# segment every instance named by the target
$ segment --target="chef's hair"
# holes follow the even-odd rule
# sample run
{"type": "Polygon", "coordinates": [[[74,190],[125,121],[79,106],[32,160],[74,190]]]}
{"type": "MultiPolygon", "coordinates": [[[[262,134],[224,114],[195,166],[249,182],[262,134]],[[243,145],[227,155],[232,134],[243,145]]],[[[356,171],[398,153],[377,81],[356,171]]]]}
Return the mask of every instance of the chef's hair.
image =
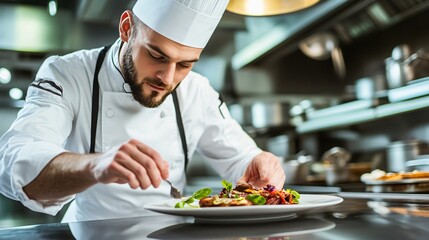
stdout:
{"type": "Polygon", "coordinates": [[[135,37],[136,37],[138,32],[139,32],[139,29],[143,29],[145,30],[149,27],[145,24],[131,11],[131,32],[130,41],[134,41],[135,37]]]}

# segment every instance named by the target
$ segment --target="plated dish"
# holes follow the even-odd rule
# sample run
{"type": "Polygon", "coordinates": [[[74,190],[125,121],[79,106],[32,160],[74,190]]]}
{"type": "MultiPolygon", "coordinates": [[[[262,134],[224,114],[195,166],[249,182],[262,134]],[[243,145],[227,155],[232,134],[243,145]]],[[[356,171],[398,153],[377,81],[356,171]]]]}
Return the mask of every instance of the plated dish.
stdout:
{"type": "Polygon", "coordinates": [[[177,201],[175,198],[164,202],[145,204],[145,208],[152,211],[160,213],[181,216],[190,216],[195,218],[197,222],[216,223],[238,223],[257,222],[278,221],[296,217],[296,213],[301,213],[309,210],[331,206],[341,203],[344,200],[340,197],[328,195],[301,194],[300,203],[298,204],[284,205],[259,205],[217,208],[175,208],[177,201]]]}
{"type": "Polygon", "coordinates": [[[365,184],[370,185],[386,185],[399,184],[403,184],[422,183],[427,183],[429,182],[429,178],[417,178],[413,179],[409,179],[393,180],[386,181],[384,180],[368,180],[364,181],[365,184]]]}
{"type": "Polygon", "coordinates": [[[366,174],[361,176],[361,181],[366,184],[366,190],[373,192],[396,192],[405,193],[428,192],[429,190],[429,172],[421,171],[406,172],[394,173],[387,173],[378,169],[366,174]]]}

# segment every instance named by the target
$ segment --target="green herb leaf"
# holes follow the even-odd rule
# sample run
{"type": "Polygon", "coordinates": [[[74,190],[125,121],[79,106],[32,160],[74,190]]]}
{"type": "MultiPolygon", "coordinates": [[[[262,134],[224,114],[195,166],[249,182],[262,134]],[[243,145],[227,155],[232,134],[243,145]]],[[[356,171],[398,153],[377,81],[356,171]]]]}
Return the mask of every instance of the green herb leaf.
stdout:
{"type": "Polygon", "coordinates": [[[262,196],[257,194],[250,194],[246,196],[246,199],[257,205],[264,205],[266,203],[266,199],[262,196]]]}
{"type": "Polygon", "coordinates": [[[204,188],[202,189],[201,189],[195,192],[192,197],[199,200],[200,199],[201,199],[210,195],[212,191],[212,189],[210,188],[204,188]]]}
{"type": "Polygon", "coordinates": [[[181,201],[175,204],[175,208],[184,208],[185,202],[183,201],[181,201]]]}
{"type": "Polygon", "coordinates": [[[222,185],[227,191],[229,194],[232,190],[232,183],[227,181],[228,180],[222,180],[222,185]]]}
{"type": "Polygon", "coordinates": [[[193,203],[194,202],[194,198],[192,197],[187,198],[189,199],[184,200],[184,203],[189,204],[193,203]]]}
{"type": "Polygon", "coordinates": [[[286,192],[290,193],[292,195],[292,199],[293,203],[299,203],[300,195],[297,191],[291,189],[287,189],[286,192]]]}
{"type": "Polygon", "coordinates": [[[208,188],[204,188],[195,192],[191,197],[184,199],[181,201],[175,204],[175,208],[185,208],[186,205],[188,205],[191,207],[200,207],[191,205],[195,200],[195,199],[199,199],[198,200],[207,196],[212,192],[212,189],[208,188]]]}

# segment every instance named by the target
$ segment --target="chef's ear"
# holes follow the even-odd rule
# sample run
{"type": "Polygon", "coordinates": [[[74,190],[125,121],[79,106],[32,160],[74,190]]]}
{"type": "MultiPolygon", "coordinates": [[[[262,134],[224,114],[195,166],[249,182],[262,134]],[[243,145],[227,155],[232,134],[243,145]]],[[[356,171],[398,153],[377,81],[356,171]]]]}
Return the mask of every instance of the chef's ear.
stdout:
{"type": "Polygon", "coordinates": [[[131,11],[128,10],[122,13],[119,25],[119,31],[120,37],[123,42],[128,42],[131,36],[131,29],[132,19],[132,15],[131,11]]]}

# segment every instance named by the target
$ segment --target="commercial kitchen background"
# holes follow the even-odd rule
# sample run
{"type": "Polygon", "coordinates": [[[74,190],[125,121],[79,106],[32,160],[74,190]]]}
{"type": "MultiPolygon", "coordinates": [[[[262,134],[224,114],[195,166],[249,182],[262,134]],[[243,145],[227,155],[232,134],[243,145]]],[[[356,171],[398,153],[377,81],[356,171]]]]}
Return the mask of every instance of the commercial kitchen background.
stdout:
{"type": "MultiPolygon", "coordinates": [[[[422,155],[429,140],[429,88],[427,82],[429,64],[424,51],[429,49],[429,2],[422,0],[367,0],[357,1],[335,0],[323,0],[314,7],[290,14],[267,17],[245,17],[227,12],[194,70],[207,76],[214,87],[222,93],[227,102],[233,117],[239,121],[263,149],[272,151],[285,161],[301,155],[310,156],[316,162],[320,162],[324,152],[334,147],[342,147],[352,154],[351,162],[361,162],[370,163],[372,168],[388,169],[388,152],[398,145],[407,147],[417,143],[422,147],[422,155]],[[387,59],[391,57],[393,48],[405,45],[410,46],[412,54],[421,49],[418,61],[410,63],[417,69],[415,76],[395,86],[386,78],[387,59]],[[305,53],[304,45],[318,45],[324,41],[334,47],[323,53],[305,53]],[[406,85],[419,87],[402,91],[406,85]],[[320,54],[309,58],[309,54],[320,54]]],[[[25,92],[44,59],[53,54],[64,54],[78,49],[98,47],[112,43],[118,37],[117,26],[120,15],[124,9],[130,8],[135,1],[100,0],[57,0],[58,9],[53,17],[48,12],[49,0],[0,0],[0,68],[7,68],[11,74],[10,82],[4,70],[0,70],[0,135],[6,131],[15,118],[25,98],[25,92]]],[[[54,217],[30,212],[20,204],[0,196],[0,227],[59,221],[61,215],[54,217]]],[[[200,161],[194,161],[189,170],[190,180],[215,175],[200,161]]]]}

